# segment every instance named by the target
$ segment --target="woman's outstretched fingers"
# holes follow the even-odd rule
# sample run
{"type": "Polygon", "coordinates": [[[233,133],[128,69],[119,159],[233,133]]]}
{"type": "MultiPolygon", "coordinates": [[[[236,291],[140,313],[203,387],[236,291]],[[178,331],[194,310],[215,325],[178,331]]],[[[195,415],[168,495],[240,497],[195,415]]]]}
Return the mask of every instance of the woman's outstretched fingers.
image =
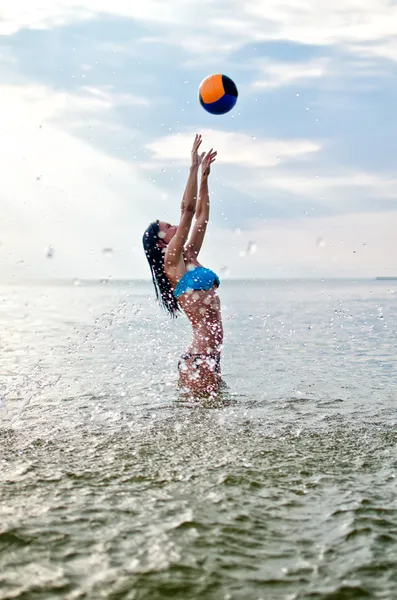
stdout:
{"type": "Polygon", "coordinates": [[[197,166],[200,164],[201,160],[198,156],[198,150],[202,142],[202,139],[200,134],[196,134],[193,145],[191,153],[192,157],[192,164],[193,166],[197,166]]]}
{"type": "Polygon", "coordinates": [[[196,151],[197,151],[202,142],[202,139],[200,134],[196,134],[195,139],[193,145],[193,150],[196,151]]]}
{"type": "Polygon", "coordinates": [[[203,178],[207,178],[210,173],[210,167],[211,165],[215,160],[217,153],[217,151],[213,151],[212,147],[209,152],[206,153],[203,159],[202,164],[202,176],[203,178]]]}

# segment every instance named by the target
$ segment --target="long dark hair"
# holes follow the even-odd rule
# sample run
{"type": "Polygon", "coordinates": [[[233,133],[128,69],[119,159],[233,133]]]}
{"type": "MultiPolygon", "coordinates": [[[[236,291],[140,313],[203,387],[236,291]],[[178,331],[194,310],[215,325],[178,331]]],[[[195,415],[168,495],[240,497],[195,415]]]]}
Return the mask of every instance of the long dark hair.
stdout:
{"type": "Polygon", "coordinates": [[[177,316],[180,311],[179,305],[173,293],[173,289],[170,282],[165,273],[164,268],[164,249],[160,247],[158,243],[159,239],[159,221],[157,220],[149,225],[145,231],[142,238],[143,246],[151,271],[154,286],[157,299],[173,318],[177,316]]]}

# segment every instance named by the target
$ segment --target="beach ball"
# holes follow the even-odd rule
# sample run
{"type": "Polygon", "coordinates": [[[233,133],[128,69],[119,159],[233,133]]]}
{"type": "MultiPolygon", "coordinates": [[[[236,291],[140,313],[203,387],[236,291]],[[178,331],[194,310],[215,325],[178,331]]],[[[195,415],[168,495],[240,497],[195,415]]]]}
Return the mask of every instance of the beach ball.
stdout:
{"type": "Polygon", "coordinates": [[[230,111],[235,105],[237,101],[238,93],[236,85],[228,76],[221,74],[212,74],[205,78],[201,83],[199,89],[199,101],[203,108],[208,112],[215,115],[221,115],[230,111]]]}

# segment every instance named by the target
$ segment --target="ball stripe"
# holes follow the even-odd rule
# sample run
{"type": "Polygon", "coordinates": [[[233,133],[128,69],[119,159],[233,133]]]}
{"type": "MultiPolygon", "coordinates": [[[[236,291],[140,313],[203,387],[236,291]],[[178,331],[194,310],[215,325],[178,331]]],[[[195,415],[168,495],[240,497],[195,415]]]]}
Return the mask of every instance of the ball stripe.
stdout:
{"type": "Polygon", "coordinates": [[[223,84],[223,79],[222,74],[214,74],[204,79],[200,86],[200,95],[202,99],[205,104],[213,103],[221,99],[225,92],[223,84]]]}
{"type": "Polygon", "coordinates": [[[222,75],[222,81],[224,90],[226,94],[237,97],[238,93],[237,88],[235,84],[228,76],[224,75],[222,75]]]}

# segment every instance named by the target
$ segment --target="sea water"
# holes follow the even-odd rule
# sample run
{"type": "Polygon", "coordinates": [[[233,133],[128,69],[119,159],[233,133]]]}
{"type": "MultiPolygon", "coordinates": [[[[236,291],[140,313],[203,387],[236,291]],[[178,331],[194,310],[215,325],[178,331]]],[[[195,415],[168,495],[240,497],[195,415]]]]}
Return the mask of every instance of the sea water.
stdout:
{"type": "Polygon", "coordinates": [[[215,402],[189,402],[178,394],[176,362],[190,341],[190,326],[184,317],[171,321],[154,302],[152,285],[147,282],[69,283],[4,285],[0,287],[0,599],[146,599],[341,600],[397,597],[397,281],[222,281],[220,289],[225,333],[222,372],[229,389],[215,402]]]}

